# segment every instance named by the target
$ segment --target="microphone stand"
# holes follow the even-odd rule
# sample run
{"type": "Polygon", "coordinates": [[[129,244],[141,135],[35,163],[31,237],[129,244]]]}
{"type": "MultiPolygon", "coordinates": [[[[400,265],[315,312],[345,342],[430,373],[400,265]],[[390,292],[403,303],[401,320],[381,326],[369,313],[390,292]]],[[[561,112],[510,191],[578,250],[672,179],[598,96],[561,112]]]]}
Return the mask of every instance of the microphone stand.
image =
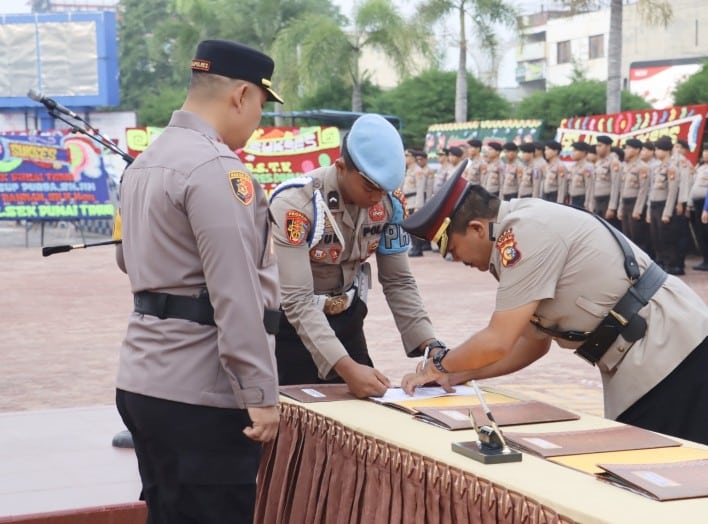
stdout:
{"type": "MultiPolygon", "coordinates": [[[[48,113],[53,117],[67,124],[73,133],[80,133],[90,138],[102,146],[121,156],[128,166],[134,161],[134,157],[126,153],[92,126],[85,120],[78,116],[75,118],[84,124],[82,128],[75,123],[65,118],[54,108],[48,108],[48,113]]],[[[42,247],[42,255],[45,257],[58,253],[68,252],[74,249],[79,249],[107,245],[114,245],[121,244],[123,240],[112,240],[93,243],[69,244],[42,247]]]]}

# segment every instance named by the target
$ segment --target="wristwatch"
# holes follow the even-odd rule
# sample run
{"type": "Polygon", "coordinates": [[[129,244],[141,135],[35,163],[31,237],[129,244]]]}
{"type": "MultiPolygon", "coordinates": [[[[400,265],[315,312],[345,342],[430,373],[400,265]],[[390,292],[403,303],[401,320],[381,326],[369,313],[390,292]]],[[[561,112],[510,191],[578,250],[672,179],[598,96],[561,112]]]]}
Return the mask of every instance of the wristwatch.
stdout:
{"type": "Polygon", "coordinates": [[[449,352],[449,348],[445,347],[440,351],[438,352],[432,357],[432,362],[436,369],[442,373],[448,374],[448,371],[442,366],[442,361],[449,352]]]}
{"type": "Polygon", "coordinates": [[[446,344],[439,340],[435,340],[430,343],[424,349],[428,351],[428,352],[432,352],[433,349],[439,348],[443,349],[447,348],[446,344]]]}

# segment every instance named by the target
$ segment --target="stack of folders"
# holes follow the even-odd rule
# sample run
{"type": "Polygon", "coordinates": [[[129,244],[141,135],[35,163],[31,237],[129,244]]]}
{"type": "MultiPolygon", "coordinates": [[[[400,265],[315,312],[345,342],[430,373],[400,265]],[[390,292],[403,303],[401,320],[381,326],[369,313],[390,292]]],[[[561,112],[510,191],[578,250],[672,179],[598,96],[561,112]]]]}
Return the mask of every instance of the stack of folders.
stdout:
{"type": "Polygon", "coordinates": [[[621,425],[609,428],[549,433],[526,433],[504,432],[507,442],[513,447],[578,470],[593,474],[599,479],[656,500],[670,500],[708,496],[708,450],[686,447],[674,440],[647,430],[627,425],[621,425]]]}
{"type": "Polygon", "coordinates": [[[346,400],[356,400],[356,396],[351,393],[346,384],[304,384],[300,385],[279,386],[280,394],[297,401],[303,403],[328,402],[346,400]]]}

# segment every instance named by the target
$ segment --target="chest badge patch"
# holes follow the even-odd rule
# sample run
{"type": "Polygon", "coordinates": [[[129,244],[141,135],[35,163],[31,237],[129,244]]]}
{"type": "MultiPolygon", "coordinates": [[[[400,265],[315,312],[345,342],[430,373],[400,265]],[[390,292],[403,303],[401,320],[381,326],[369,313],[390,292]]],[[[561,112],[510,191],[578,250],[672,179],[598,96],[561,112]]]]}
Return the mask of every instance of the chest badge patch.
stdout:
{"type": "Polygon", "coordinates": [[[324,250],[316,248],[313,248],[310,252],[310,258],[315,261],[319,261],[324,260],[327,256],[327,252],[324,250]]]}
{"type": "Polygon", "coordinates": [[[305,215],[299,211],[291,209],[287,211],[286,216],[285,231],[288,242],[293,245],[302,245],[306,240],[310,227],[310,222],[306,215],[305,215]]]}
{"type": "Polygon", "coordinates": [[[231,186],[235,197],[245,205],[248,205],[252,202],[254,194],[254,188],[252,179],[247,173],[240,171],[231,171],[228,175],[231,186]]]}
{"type": "Polygon", "coordinates": [[[341,255],[341,248],[337,247],[335,247],[329,249],[329,253],[330,257],[333,262],[337,262],[339,259],[341,255]]]}
{"type": "Polygon", "coordinates": [[[377,204],[369,208],[368,213],[371,220],[376,222],[384,220],[385,216],[385,210],[381,204],[377,204]]]}
{"type": "Polygon", "coordinates": [[[496,245],[501,257],[501,262],[504,267],[512,267],[520,260],[522,255],[518,249],[512,228],[508,230],[504,231],[497,240],[496,245]]]}

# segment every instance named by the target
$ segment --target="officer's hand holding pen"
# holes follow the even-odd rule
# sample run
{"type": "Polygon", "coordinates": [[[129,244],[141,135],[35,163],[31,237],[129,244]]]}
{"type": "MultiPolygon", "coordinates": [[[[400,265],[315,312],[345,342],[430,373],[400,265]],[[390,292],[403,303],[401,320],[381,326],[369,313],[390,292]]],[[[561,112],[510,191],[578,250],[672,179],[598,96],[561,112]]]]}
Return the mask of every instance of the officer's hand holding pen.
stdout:
{"type": "Polygon", "coordinates": [[[345,356],[338,361],[335,365],[335,371],[347,384],[350,391],[358,398],[364,398],[372,396],[383,396],[391,385],[389,380],[385,375],[375,368],[357,363],[350,356],[345,356]]]}

